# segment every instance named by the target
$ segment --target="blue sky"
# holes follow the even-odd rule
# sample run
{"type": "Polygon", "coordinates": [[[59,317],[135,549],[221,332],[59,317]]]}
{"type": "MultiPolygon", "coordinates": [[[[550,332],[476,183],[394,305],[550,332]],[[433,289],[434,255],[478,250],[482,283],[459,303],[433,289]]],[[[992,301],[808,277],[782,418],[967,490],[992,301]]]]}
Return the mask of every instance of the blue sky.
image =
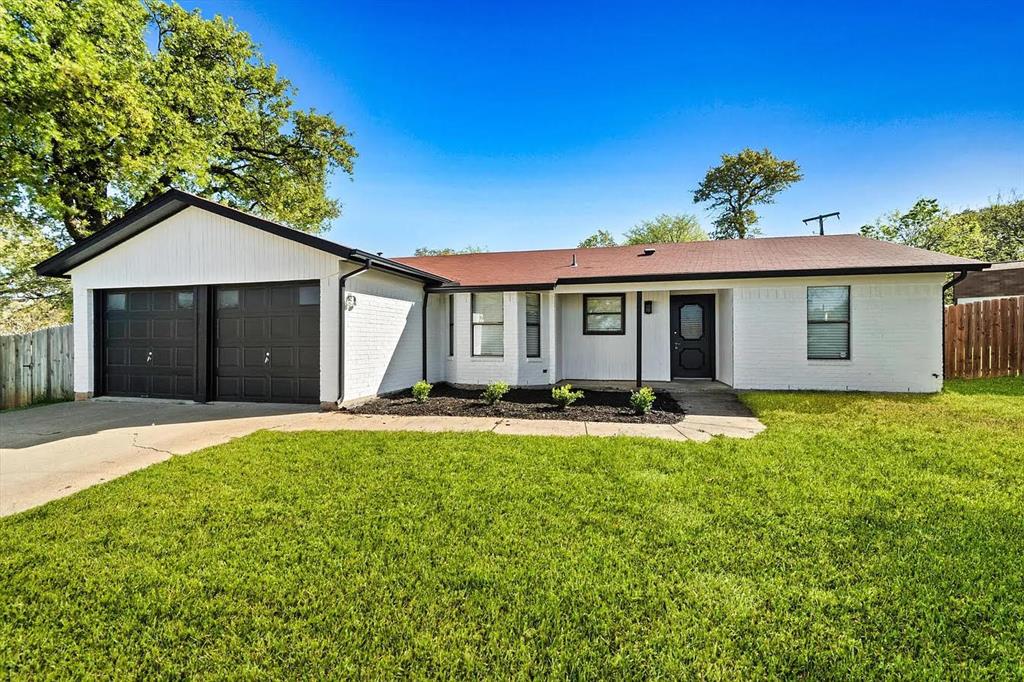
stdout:
{"type": "Polygon", "coordinates": [[[330,191],[343,201],[343,213],[326,237],[391,256],[410,254],[417,246],[482,246],[494,250],[572,246],[599,227],[618,232],[659,213],[693,212],[707,228],[711,217],[691,201],[693,188],[723,152],[766,147],[801,164],[806,178],[759,211],[765,236],[811,233],[799,219],[822,212],[842,211],[841,222],[827,225],[828,232],[851,232],[885,212],[931,196],[954,208],[982,205],[998,194],[1024,193],[1024,19],[1020,3],[851,3],[846,7],[820,3],[755,3],[309,2],[203,0],[184,4],[230,17],[261,44],[264,53],[298,89],[298,105],[329,112],[351,129],[358,154],[354,180],[337,176],[330,191]]]}

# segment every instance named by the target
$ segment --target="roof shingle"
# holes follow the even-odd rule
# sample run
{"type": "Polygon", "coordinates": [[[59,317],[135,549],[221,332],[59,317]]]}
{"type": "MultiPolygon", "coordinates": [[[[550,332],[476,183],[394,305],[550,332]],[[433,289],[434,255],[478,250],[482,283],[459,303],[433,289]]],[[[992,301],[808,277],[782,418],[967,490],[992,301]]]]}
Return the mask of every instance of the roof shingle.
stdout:
{"type": "Polygon", "coordinates": [[[871,239],[856,235],[831,235],[689,242],[612,247],[481,253],[444,256],[395,257],[398,262],[442,276],[464,287],[482,287],[568,284],[583,281],[625,281],[631,279],[708,279],[714,277],[739,277],[820,274],[865,271],[902,272],[981,269],[987,265],[983,262],[871,239]],[[652,255],[642,255],[645,248],[655,250],[652,255]],[[571,266],[574,253],[577,265],[571,266]]]}

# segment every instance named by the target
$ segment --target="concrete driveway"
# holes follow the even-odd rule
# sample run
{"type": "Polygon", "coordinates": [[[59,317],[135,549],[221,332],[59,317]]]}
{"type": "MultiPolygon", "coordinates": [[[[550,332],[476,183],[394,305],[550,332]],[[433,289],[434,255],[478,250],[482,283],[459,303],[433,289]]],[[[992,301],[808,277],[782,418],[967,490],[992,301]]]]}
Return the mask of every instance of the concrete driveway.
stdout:
{"type": "Polygon", "coordinates": [[[42,406],[0,413],[0,516],[19,512],[169,458],[173,455],[187,453],[262,429],[281,428],[318,415],[314,406],[228,403],[195,404],[152,401],[116,401],[94,400],[42,406]]]}

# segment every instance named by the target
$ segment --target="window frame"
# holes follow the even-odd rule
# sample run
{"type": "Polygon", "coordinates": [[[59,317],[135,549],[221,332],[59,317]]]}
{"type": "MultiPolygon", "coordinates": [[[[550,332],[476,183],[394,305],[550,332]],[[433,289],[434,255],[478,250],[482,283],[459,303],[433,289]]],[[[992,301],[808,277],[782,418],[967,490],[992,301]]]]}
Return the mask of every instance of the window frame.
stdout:
{"type": "Polygon", "coordinates": [[[475,328],[478,326],[497,326],[501,327],[503,332],[505,314],[504,297],[504,292],[470,292],[470,353],[471,357],[492,358],[504,358],[504,338],[502,342],[502,353],[475,353],[475,328]],[[473,320],[476,296],[483,294],[497,294],[501,303],[502,321],[499,323],[492,322],[488,323],[482,322],[478,323],[473,320]]]}
{"type": "Polygon", "coordinates": [[[805,299],[805,319],[807,327],[805,338],[806,342],[806,355],[808,360],[821,361],[848,361],[852,359],[851,339],[852,331],[851,321],[852,317],[852,294],[850,285],[807,285],[805,299]],[[846,290],[847,315],[846,320],[810,320],[808,307],[811,289],[822,289],[825,288],[833,289],[841,288],[846,290]],[[846,325],[846,346],[845,357],[825,357],[812,355],[810,347],[810,329],[812,325],[846,325]]]}
{"type": "MultiPolygon", "coordinates": [[[[600,336],[617,335],[626,335],[626,293],[611,293],[609,294],[583,294],[582,307],[582,331],[583,335],[596,335],[600,336]],[[620,313],[619,311],[620,324],[618,330],[590,330],[588,327],[588,320],[591,314],[588,311],[588,301],[593,298],[617,298],[620,300],[620,313]]],[[[594,313],[594,315],[611,315],[615,313],[594,313]]]]}
{"type": "Polygon", "coordinates": [[[454,294],[447,294],[448,318],[448,357],[454,357],[455,318],[454,313],[454,294]]]}
{"type": "Polygon", "coordinates": [[[541,333],[542,315],[542,303],[541,294],[537,292],[525,292],[524,301],[524,313],[526,333],[526,357],[530,359],[542,358],[542,347],[543,345],[541,333]],[[537,323],[530,323],[528,315],[529,297],[535,296],[537,301],[537,323]],[[529,336],[528,331],[530,327],[537,327],[537,350],[535,354],[531,354],[528,346],[529,340],[529,336]]]}

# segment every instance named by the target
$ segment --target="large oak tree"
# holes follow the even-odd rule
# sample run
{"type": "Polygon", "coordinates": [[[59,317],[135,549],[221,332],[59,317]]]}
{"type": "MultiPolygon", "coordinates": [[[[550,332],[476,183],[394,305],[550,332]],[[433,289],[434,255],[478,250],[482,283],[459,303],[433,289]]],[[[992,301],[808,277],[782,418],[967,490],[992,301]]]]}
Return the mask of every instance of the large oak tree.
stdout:
{"type": "Polygon", "coordinates": [[[0,7],[0,204],[0,272],[4,280],[0,303],[21,305],[34,300],[59,301],[67,288],[31,277],[23,271],[27,263],[84,238],[131,206],[173,186],[309,231],[323,230],[340,212],[339,202],[327,196],[327,182],[335,169],[351,175],[355,152],[346,129],[330,116],[295,106],[293,87],[263,57],[252,38],[221,17],[209,18],[157,0],[6,0],[0,7]]]}

